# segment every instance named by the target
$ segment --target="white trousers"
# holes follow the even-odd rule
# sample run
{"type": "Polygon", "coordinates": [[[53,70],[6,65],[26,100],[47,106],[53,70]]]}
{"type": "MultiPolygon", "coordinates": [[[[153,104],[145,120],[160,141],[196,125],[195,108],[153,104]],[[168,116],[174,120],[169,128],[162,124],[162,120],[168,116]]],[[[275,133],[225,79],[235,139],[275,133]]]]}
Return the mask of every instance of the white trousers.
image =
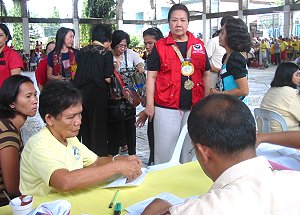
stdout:
{"type": "MultiPolygon", "coordinates": [[[[154,152],[154,163],[157,164],[168,162],[171,158],[173,153],[182,128],[186,124],[190,111],[186,111],[156,107],[155,106],[154,129],[154,145],[155,143],[154,152]]],[[[187,133],[181,153],[180,160],[181,163],[185,163],[191,161],[194,155],[194,152],[192,155],[188,152],[193,148],[190,137],[187,133]]]]}

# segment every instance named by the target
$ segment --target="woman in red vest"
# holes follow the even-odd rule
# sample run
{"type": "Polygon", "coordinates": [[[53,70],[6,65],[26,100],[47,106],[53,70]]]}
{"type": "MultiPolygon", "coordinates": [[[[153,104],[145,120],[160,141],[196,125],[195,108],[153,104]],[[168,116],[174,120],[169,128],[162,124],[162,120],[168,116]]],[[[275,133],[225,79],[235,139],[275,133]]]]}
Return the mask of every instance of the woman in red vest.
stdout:
{"type": "MultiPolygon", "coordinates": [[[[187,30],[189,22],[189,12],[186,6],[182,4],[175,4],[170,9],[168,15],[168,19],[170,30],[169,36],[156,42],[148,61],[148,73],[146,89],[147,104],[145,111],[151,120],[154,115],[154,138],[155,142],[154,153],[154,163],[157,164],[169,161],[172,155],[182,127],[185,125],[192,106],[209,93],[210,81],[210,66],[204,45],[201,40],[196,38],[187,30]]],[[[181,162],[187,162],[191,160],[193,155],[189,155],[188,151],[192,148],[190,138],[186,138],[182,151],[181,158],[181,162]]]]}

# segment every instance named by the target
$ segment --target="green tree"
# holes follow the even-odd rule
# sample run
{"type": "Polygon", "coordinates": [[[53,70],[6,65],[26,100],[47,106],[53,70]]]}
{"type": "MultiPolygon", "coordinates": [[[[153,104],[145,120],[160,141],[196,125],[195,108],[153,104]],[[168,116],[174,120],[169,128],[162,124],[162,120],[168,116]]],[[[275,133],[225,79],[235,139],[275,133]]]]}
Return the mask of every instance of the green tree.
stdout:
{"type": "MultiPolygon", "coordinates": [[[[114,18],[116,14],[115,15],[116,4],[115,0],[84,0],[83,5],[83,18],[99,18],[110,19],[114,18]]],[[[89,24],[84,24],[80,25],[80,40],[82,45],[85,45],[89,43],[91,39],[91,32],[93,25],[89,24]]]]}
{"type": "Polygon", "coordinates": [[[53,11],[51,15],[50,14],[50,18],[59,18],[59,10],[55,5],[53,8],[53,11]]]}
{"type": "MultiPolygon", "coordinates": [[[[14,48],[14,49],[19,50],[23,49],[23,35],[22,24],[20,23],[14,23],[13,26],[13,37],[12,44],[14,48]]],[[[21,4],[20,0],[15,0],[13,1],[14,5],[9,15],[17,17],[21,17],[21,4]]]]}
{"type": "Polygon", "coordinates": [[[285,3],[285,1],[283,0],[276,0],[271,4],[278,6],[283,6],[285,3]]]}
{"type": "Polygon", "coordinates": [[[134,48],[143,46],[141,44],[141,40],[136,36],[132,36],[131,35],[130,40],[129,48],[134,48]]]}

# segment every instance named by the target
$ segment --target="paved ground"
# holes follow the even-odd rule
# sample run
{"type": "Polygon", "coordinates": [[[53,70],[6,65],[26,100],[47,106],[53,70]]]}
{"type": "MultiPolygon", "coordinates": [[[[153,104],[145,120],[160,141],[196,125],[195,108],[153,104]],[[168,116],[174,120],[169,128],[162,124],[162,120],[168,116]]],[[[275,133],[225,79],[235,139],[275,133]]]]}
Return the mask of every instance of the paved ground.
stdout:
{"type": "MultiPolygon", "coordinates": [[[[273,66],[266,69],[249,69],[249,85],[250,89],[249,100],[249,107],[252,111],[255,107],[259,106],[263,96],[270,86],[270,83],[273,78],[276,67],[273,66]]],[[[147,124],[145,126],[137,130],[137,154],[142,160],[145,165],[148,161],[149,151],[147,136],[146,132],[147,124]]],[[[27,139],[28,139],[30,135],[38,131],[43,125],[43,123],[38,114],[37,116],[28,118],[28,119],[24,126],[22,130],[22,137],[25,143],[27,139]]],[[[34,72],[24,72],[23,74],[34,78],[34,72]]],[[[137,109],[137,112],[141,111],[143,108],[139,106],[137,109]]]]}
{"type": "MultiPolygon", "coordinates": [[[[249,69],[249,86],[250,90],[249,99],[249,108],[253,111],[254,108],[260,105],[260,103],[265,93],[269,88],[275,72],[276,68],[277,67],[273,66],[266,69],[249,69]]],[[[149,151],[148,142],[147,138],[146,131],[147,126],[145,125],[143,128],[137,129],[137,155],[142,159],[143,163],[147,163],[147,162],[149,155],[149,151]]],[[[140,107],[139,106],[138,110],[142,110],[144,108],[140,107]]]]}

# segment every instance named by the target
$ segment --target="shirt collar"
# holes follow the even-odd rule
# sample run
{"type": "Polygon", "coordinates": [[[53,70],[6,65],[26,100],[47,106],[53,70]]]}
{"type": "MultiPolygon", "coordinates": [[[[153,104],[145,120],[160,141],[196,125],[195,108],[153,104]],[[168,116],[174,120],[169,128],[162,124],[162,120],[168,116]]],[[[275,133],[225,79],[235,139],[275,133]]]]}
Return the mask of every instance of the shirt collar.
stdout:
{"type": "Polygon", "coordinates": [[[272,171],[272,168],[270,164],[266,158],[262,156],[258,157],[246,160],[235,165],[231,167],[222,173],[214,183],[210,190],[221,189],[227,185],[245,176],[254,172],[256,172],[263,169],[269,169],[269,171],[272,171]]]}
{"type": "MultiPolygon", "coordinates": [[[[172,36],[171,32],[169,32],[169,34],[166,40],[166,44],[169,45],[176,44],[176,43],[172,36]]],[[[188,41],[187,42],[192,39],[194,39],[192,34],[188,31],[187,30],[186,34],[188,37],[188,41]]]]}
{"type": "Polygon", "coordinates": [[[9,48],[6,44],[5,46],[2,50],[1,52],[5,52],[5,51],[9,50],[9,48]]]}

